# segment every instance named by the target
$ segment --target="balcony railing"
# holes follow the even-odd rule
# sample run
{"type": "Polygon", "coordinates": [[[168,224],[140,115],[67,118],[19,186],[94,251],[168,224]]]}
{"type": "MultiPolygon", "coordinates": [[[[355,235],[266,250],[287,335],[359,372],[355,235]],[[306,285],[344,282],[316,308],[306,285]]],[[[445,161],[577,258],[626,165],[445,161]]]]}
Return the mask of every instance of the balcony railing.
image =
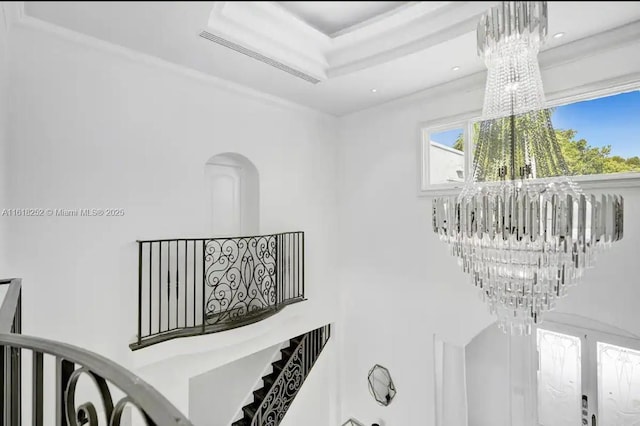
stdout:
{"type": "Polygon", "coordinates": [[[137,376],[111,361],[97,354],[67,344],[21,334],[21,314],[22,302],[21,279],[0,280],[0,286],[8,285],[8,289],[0,307],[0,425],[10,426],[54,424],[62,426],[80,425],[115,426],[130,424],[126,414],[129,408],[135,408],[148,426],[193,426],[191,422],[163,396],[137,376]],[[55,410],[45,410],[46,406],[55,406],[55,410]],[[22,419],[30,413],[31,420],[22,419]],[[91,382],[96,386],[85,386],[91,382]]]}
{"type": "Polygon", "coordinates": [[[242,326],[261,320],[289,304],[304,300],[304,232],[292,232],[270,235],[222,238],[146,240],[138,242],[139,269],[138,282],[138,327],[137,340],[129,346],[134,350],[176,337],[212,333],[242,326]]]}

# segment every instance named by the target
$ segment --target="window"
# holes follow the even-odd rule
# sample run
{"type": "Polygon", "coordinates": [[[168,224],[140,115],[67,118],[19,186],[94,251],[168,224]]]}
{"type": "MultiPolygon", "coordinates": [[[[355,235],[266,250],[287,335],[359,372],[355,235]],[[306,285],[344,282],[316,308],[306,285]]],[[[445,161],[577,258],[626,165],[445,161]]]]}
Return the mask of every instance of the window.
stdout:
{"type": "Polygon", "coordinates": [[[574,175],[587,175],[632,172],[640,172],[640,101],[640,90],[564,105],[553,108],[552,120],[557,138],[570,171],[574,175]]]}
{"type": "Polygon", "coordinates": [[[429,138],[429,183],[434,184],[453,182],[463,182],[465,169],[463,148],[464,140],[463,136],[464,132],[463,128],[454,128],[454,129],[430,133],[429,138]]]}
{"type": "Polygon", "coordinates": [[[622,426],[640,424],[640,340],[601,331],[595,331],[573,326],[550,323],[537,330],[536,354],[538,361],[535,375],[537,384],[536,401],[538,426],[553,426],[563,424],[613,425],[622,426]]]}
{"type": "MultiPolygon", "coordinates": [[[[640,119],[640,89],[607,96],[567,103],[560,103],[552,107],[552,121],[557,138],[571,174],[579,181],[591,181],[640,177],[640,119]]],[[[477,136],[477,117],[444,126],[425,125],[422,130],[422,168],[421,191],[428,191],[460,187],[465,177],[471,173],[473,161],[471,153],[477,136]]]]}
{"type": "Polygon", "coordinates": [[[473,131],[472,121],[459,122],[450,125],[423,129],[423,155],[422,162],[423,168],[422,189],[433,188],[460,187],[464,181],[470,168],[469,162],[470,158],[466,153],[473,152],[469,141],[473,131]]]}

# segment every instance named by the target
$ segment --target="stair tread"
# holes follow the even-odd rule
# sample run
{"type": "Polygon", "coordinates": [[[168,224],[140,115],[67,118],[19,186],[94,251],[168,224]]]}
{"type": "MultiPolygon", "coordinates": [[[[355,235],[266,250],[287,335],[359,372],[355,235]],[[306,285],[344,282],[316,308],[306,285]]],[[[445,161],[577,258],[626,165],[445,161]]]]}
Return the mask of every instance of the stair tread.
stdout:
{"type": "Polygon", "coordinates": [[[282,358],[286,358],[287,359],[294,353],[295,349],[295,347],[286,347],[288,348],[281,349],[280,352],[281,352],[283,356],[282,358]]]}
{"type": "Polygon", "coordinates": [[[285,359],[282,359],[278,361],[272,363],[273,368],[274,372],[276,370],[281,371],[287,363],[289,361],[285,359]]]}
{"type": "Polygon", "coordinates": [[[269,391],[269,389],[263,386],[259,389],[253,392],[254,397],[254,401],[258,401],[262,402],[268,393],[269,391]]]}
{"type": "Polygon", "coordinates": [[[275,372],[265,376],[262,378],[264,385],[264,387],[270,388],[272,384],[276,381],[279,375],[279,372],[275,372]]]}
{"type": "Polygon", "coordinates": [[[260,404],[255,401],[243,407],[242,409],[245,414],[245,417],[252,418],[255,414],[260,406],[260,404]]]}
{"type": "MultiPolygon", "coordinates": [[[[267,395],[285,367],[306,335],[300,335],[289,340],[289,345],[281,349],[281,359],[272,362],[272,372],[262,377],[263,386],[258,389],[253,391],[253,401],[242,408],[243,418],[233,423],[232,426],[250,426],[253,419],[267,395]]],[[[316,356],[319,355],[320,350],[316,356]]]]}

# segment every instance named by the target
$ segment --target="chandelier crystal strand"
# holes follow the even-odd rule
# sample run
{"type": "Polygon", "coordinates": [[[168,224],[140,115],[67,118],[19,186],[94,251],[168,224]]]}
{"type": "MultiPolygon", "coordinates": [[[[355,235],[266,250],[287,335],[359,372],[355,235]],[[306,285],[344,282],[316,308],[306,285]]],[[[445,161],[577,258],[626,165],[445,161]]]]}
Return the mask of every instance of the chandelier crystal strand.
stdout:
{"type": "Polygon", "coordinates": [[[537,58],[540,46],[547,34],[547,2],[505,2],[485,13],[478,26],[478,53],[484,57],[488,70],[483,112],[484,120],[480,125],[474,160],[473,172],[459,196],[438,198],[433,202],[433,228],[443,241],[447,242],[465,272],[469,273],[502,330],[512,334],[529,335],[533,325],[541,322],[546,312],[554,308],[558,298],[567,294],[567,287],[577,283],[587,267],[593,266],[596,252],[623,237],[623,198],[616,195],[585,195],[577,184],[571,179],[552,125],[550,110],[544,109],[545,99],[537,58]]]}

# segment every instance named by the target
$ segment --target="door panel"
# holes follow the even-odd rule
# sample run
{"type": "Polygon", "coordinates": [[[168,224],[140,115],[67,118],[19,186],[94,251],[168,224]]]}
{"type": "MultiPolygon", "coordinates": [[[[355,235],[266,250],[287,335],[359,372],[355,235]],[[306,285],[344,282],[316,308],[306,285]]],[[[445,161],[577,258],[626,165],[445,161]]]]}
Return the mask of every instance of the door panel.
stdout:
{"type": "Polygon", "coordinates": [[[599,419],[601,425],[634,426],[640,425],[640,351],[607,343],[598,342],[597,346],[598,360],[598,385],[599,419]]]}
{"type": "Polygon", "coordinates": [[[211,210],[211,230],[213,236],[236,236],[241,235],[241,174],[239,168],[233,166],[221,165],[207,165],[206,170],[206,177],[208,181],[209,195],[211,210]]]}
{"type": "Polygon", "coordinates": [[[569,425],[579,425],[581,421],[581,399],[582,395],[581,376],[581,342],[580,338],[573,336],[542,329],[537,330],[537,346],[539,357],[538,382],[538,393],[537,397],[538,409],[538,420],[540,425],[546,426],[569,425]]]}

